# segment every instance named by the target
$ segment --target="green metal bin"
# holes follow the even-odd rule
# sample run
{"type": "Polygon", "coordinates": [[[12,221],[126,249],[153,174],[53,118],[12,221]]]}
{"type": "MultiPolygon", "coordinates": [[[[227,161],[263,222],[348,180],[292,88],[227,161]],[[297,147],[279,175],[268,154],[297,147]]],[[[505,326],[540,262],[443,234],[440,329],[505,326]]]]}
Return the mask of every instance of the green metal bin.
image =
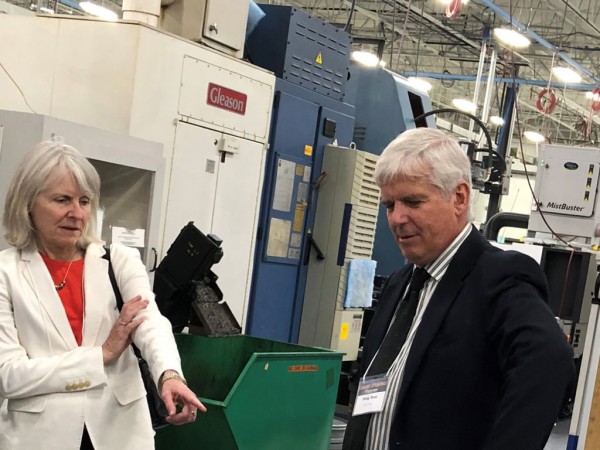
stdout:
{"type": "Polygon", "coordinates": [[[176,338],[187,383],[208,409],[207,413],[198,415],[195,423],[181,426],[168,426],[157,431],[155,441],[157,450],[327,450],[329,446],[341,364],[343,354],[319,348],[308,347],[247,336],[208,337],[180,334],[176,338]]]}

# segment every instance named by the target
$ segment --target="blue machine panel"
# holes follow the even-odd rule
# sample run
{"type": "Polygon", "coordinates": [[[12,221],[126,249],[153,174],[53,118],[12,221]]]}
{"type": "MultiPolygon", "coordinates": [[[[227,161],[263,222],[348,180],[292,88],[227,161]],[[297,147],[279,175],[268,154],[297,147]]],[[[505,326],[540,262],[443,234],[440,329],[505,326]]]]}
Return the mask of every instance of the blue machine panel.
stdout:
{"type": "Polygon", "coordinates": [[[291,342],[297,342],[301,318],[307,272],[306,257],[311,248],[307,246],[307,235],[313,227],[318,191],[314,186],[321,173],[324,147],[337,139],[340,145],[348,146],[352,138],[354,122],[354,108],[344,103],[316,94],[296,85],[277,79],[276,93],[270,142],[260,216],[246,333],[255,336],[291,342]],[[296,259],[297,252],[284,256],[282,240],[287,241],[285,228],[290,227],[290,239],[294,239],[294,247],[288,244],[287,249],[295,249],[300,241],[300,258],[296,259]],[[276,239],[283,234],[282,238],[269,247],[269,238],[276,239]],[[304,192],[307,174],[311,178],[304,192]],[[303,215],[302,231],[297,233],[303,215]],[[306,206],[301,205],[306,194],[306,206]]]}
{"type": "Polygon", "coordinates": [[[320,94],[339,100],[343,100],[349,67],[349,56],[351,48],[351,36],[344,31],[309,15],[305,12],[289,6],[259,4],[260,8],[267,14],[258,24],[247,41],[246,55],[251,62],[272,71],[280,78],[320,94]]]}

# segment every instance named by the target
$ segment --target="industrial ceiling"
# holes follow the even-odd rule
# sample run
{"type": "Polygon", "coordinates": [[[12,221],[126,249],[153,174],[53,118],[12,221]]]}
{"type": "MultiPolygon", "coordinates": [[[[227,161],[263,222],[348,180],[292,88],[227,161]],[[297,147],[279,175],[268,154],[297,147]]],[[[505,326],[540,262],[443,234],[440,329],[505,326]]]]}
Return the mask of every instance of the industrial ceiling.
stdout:
{"type": "MultiPolygon", "coordinates": [[[[507,90],[517,85],[519,122],[514,131],[538,130],[552,142],[573,145],[592,145],[598,140],[597,131],[600,121],[594,109],[600,109],[600,103],[594,103],[585,95],[600,85],[600,3],[596,0],[471,0],[458,7],[454,5],[446,6],[437,0],[286,0],[272,3],[292,5],[337,26],[346,27],[356,39],[355,47],[365,37],[381,39],[384,43],[383,56],[387,68],[403,75],[424,77],[433,85],[430,94],[435,108],[452,107],[453,98],[475,99],[476,91],[480,113],[485,96],[485,87],[494,49],[497,56],[489,115],[501,115],[507,90]],[[512,51],[495,40],[492,30],[497,27],[510,27],[510,23],[532,42],[528,48],[512,51]],[[573,86],[558,82],[555,76],[551,77],[551,68],[560,65],[570,66],[582,76],[582,80],[573,86]],[[551,109],[550,89],[555,96],[556,103],[552,112],[540,112],[551,109]],[[477,90],[478,73],[481,81],[477,90]]],[[[445,115],[444,119],[464,124],[464,118],[445,115]]]]}
{"type": "MultiPolygon", "coordinates": [[[[347,29],[354,38],[354,48],[381,53],[386,68],[406,76],[417,76],[430,82],[433,87],[429,92],[435,109],[453,107],[452,100],[459,97],[477,101],[479,118],[487,98],[489,114],[502,116],[510,91],[517,92],[518,106],[513,136],[518,137],[526,130],[538,131],[551,142],[572,145],[594,145],[598,139],[600,100],[589,99],[589,93],[600,85],[600,3],[596,0],[472,0],[461,3],[457,0],[448,6],[436,0],[265,0],[266,3],[294,6],[339,27],[347,29]],[[510,27],[510,23],[531,40],[531,46],[513,51],[499,44],[492,33],[495,27],[510,27]],[[551,72],[552,67],[560,65],[570,66],[583,77],[577,84],[560,83],[551,72]],[[494,81],[486,92],[487,78],[493,71],[494,81]]],[[[64,0],[13,0],[8,2],[32,9],[42,6],[50,7],[63,14],[81,14],[76,2],[64,0]]],[[[446,113],[437,117],[466,129],[472,126],[466,116],[446,113]]],[[[121,1],[101,0],[103,5],[116,10],[120,9],[121,1]]],[[[518,140],[513,137],[512,148],[518,147],[518,140]]],[[[491,132],[498,131],[491,125],[491,132]]]]}

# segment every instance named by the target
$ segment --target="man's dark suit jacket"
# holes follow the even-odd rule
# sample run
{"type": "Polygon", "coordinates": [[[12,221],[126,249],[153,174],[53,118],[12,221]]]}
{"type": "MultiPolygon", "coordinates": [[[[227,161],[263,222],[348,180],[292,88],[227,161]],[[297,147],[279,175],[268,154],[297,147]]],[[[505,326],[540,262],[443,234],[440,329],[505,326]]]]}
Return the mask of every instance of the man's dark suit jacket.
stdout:
{"type": "MultiPolygon", "coordinates": [[[[557,418],[568,387],[573,377],[573,352],[546,303],[548,295],[545,277],[539,265],[528,256],[512,251],[503,251],[492,246],[473,228],[453,259],[431,298],[410,350],[390,435],[390,449],[415,450],[539,450],[543,448],[557,418]]],[[[409,265],[391,275],[385,287],[366,337],[361,364],[361,376],[381,344],[398,302],[407,286],[413,266],[409,265]]],[[[351,431],[344,442],[344,449],[362,450],[363,443],[352,442],[351,431]]]]}

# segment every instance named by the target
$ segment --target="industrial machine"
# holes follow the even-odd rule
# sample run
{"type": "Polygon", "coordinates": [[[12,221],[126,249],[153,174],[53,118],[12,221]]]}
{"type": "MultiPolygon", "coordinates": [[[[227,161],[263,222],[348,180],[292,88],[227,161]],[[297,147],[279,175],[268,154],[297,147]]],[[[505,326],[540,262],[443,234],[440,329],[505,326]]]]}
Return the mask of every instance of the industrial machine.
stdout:
{"type": "Polygon", "coordinates": [[[573,408],[568,445],[568,450],[596,448],[600,445],[600,435],[593,425],[600,414],[600,405],[597,401],[600,383],[598,372],[600,357],[600,336],[599,283],[596,253],[592,244],[598,235],[599,224],[598,199],[598,174],[600,170],[600,150],[595,148],[573,147],[558,145],[542,145],[539,151],[534,197],[528,227],[530,240],[544,245],[541,264],[548,278],[551,295],[550,305],[570,337],[579,365],[579,375],[573,408]]]}
{"type": "MultiPolygon", "coordinates": [[[[191,221],[204,233],[218,235],[223,241],[224,258],[214,269],[224,295],[238,323],[245,323],[253,265],[253,257],[265,165],[275,79],[271,73],[239,59],[148,25],[132,21],[107,22],[88,18],[8,15],[0,15],[0,60],[20,89],[6,76],[0,76],[0,109],[34,113],[152,142],[142,146],[122,145],[117,153],[121,165],[135,168],[141,158],[153,162],[155,146],[159,145],[162,158],[160,176],[154,177],[148,188],[161,194],[162,201],[152,211],[156,216],[147,232],[149,270],[153,267],[154,255],[160,261],[185,224],[191,221]]],[[[84,150],[92,135],[78,135],[64,132],[66,141],[84,150]]],[[[43,135],[21,126],[20,140],[30,148],[34,139],[43,135]]],[[[134,183],[139,176],[125,171],[123,177],[134,183]]],[[[230,7],[227,20],[232,20],[238,10],[230,7]]],[[[226,39],[225,28],[219,28],[219,38],[226,39]]],[[[224,2],[211,1],[210,11],[224,2]]],[[[134,227],[145,228],[146,223],[134,227]]]]}
{"type": "Polygon", "coordinates": [[[294,8],[274,5],[260,5],[266,15],[258,24],[247,42],[247,58],[254,63],[273,71],[277,76],[269,150],[257,237],[251,298],[246,331],[255,336],[297,343],[306,282],[308,256],[311,251],[311,244],[320,238],[314,234],[315,207],[318,202],[318,186],[323,174],[322,162],[324,146],[337,140],[338,144],[348,146],[351,142],[354,123],[354,108],[344,102],[349,60],[350,36],[341,30],[294,8]]]}
{"type": "Polygon", "coordinates": [[[377,156],[367,152],[330,145],[324,149],[323,171],[326,175],[319,186],[319,202],[316,209],[314,233],[318,238],[317,244],[323,253],[321,258],[316,251],[309,260],[308,273],[299,338],[300,344],[334,349],[345,353],[343,361],[352,361],[357,359],[364,314],[362,308],[370,306],[376,262],[371,260],[379,207],[379,190],[374,180],[374,173],[377,156]],[[348,294],[360,296],[362,298],[348,298],[348,294]]]}

